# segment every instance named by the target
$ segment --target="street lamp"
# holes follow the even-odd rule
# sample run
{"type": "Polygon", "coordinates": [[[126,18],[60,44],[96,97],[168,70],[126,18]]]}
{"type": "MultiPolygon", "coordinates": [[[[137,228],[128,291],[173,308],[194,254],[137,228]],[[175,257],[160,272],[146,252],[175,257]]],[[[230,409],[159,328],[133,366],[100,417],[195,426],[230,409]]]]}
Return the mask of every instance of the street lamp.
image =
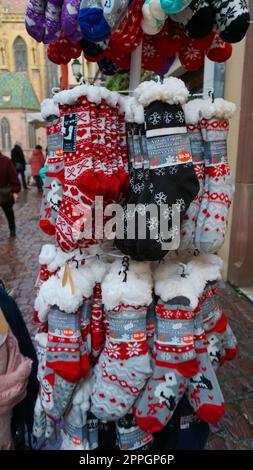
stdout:
{"type": "Polygon", "coordinates": [[[72,72],[77,82],[81,82],[80,81],[82,77],[81,68],[81,64],[79,60],[80,59],[74,59],[71,64],[72,72]]]}

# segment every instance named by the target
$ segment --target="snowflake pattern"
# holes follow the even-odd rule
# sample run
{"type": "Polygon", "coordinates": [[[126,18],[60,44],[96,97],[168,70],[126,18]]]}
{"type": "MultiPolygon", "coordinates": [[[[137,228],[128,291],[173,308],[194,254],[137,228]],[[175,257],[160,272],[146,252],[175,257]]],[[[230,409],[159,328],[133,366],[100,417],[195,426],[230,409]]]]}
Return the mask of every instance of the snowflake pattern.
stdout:
{"type": "Polygon", "coordinates": [[[164,122],[167,124],[171,124],[169,123],[173,121],[173,114],[168,112],[167,110],[164,114],[164,122]]]}
{"type": "Polygon", "coordinates": [[[117,359],[120,355],[120,353],[119,346],[117,344],[109,343],[107,347],[107,351],[109,355],[117,359]]]}
{"type": "Polygon", "coordinates": [[[213,172],[216,178],[222,177],[224,175],[224,171],[221,165],[215,165],[213,168],[213,172]]]}
{"type": "Polygon", "coordinates": [[[169,231],[169,236],[170,240],[174,240],[178,234],[179,230],[178,231],[178,227],[174,226],[176,227],[172,227],[169,231]]]}
{"type": "Polygon", "coordinates": [[[142,180],[144,176],[143,171],[143,170],[139,171],[138,171],[136,175],[136,179],[140,181],[142,180]]]}
{"type": "Polygon", "coordinates": [[[232,6],[223,11],[220,12],[219,17],[219,21],[220,25],[224,27],[224,30],[227,25],[229,20],[233,20],[235,18],[237,11],[237,10],[236,6],[232,6]]]}
{"type": "Polygon", "coordinates": [[[165,170],[164,168],[160,168],[155,170],[155,175],[160,176],[164,176],[165,174],[165,170]]]}
{"type": "Polygon", "coordinates": [[[153,45],[151,44],[144,44],[143,49],[143,55],[146,59],[146,57],[149,58],[151,57],[152,58],[155,56],[156,52],[156,51],[153,45]]]}
{"type": "Polygon", "coordinates": [[[145,216],[146,212],[146,205],[144,204],[138,204],[136,208],[136,212],[139,214],[143,216],[145,216]]]}
{"type": "Polygon", "coordinates": [[[152,217],[152,219],[151,217],[147,223],[147,226],[150,231],[155,230],[157,227],[158,229],[158,219],[156,217],[152,217]]]}
{"type": "Polygon", "coordinates": [[[170,206],[166,207],[168,208],[164,208],[162,214],[165,220],[170,220],[172,219],[173,211],[172,207],[170,206]]]}
{"type": "Polygon", "coordinates": [[[133,218],[135,214],[135,210],[133,209],[127,209],[125,212],[125,219],[128,220],[132,219],[133,218]]]}
{"type": "Polygon", "coordinates": [[[181,198],[182,199],[177,199],[175,203],[177,211],[179,212],[184,211],[186,207],[185,205],[185,201],[181,198]]]}
{"type": "Polygon", "coordinates": [[[179,123],[183,123],[185,122],[185,118],[184,113],[183,111],[178,111],[175,116],[176,116],[176,118],[179,123]]]}
{"type": "Polygon", "coordinates": [[[170,174],[176,174],[178,171],[178,167],[176,166],[172,166],[168,168],[169,175],[170,174]]]}
{"type": "Polygon", "coordinates": [[[156,194],[155,193],[154,199],[155,203],[160,206],[161,205],[166,203],[167,199],[167,195],[165,193],[161,192],[160,192],[156,194]]]}
{"type": "Polygon", "coordinates": [[[148,118],[149,122],[154,125],[157,125],[161,120],[161,115],[157,112],[153,112],[148,118]]]}
{"type": "Polygon", "coordinates": [[[141,345],[136,342],[134,343],[129,343],[126,349],[126,353],[128,357],[132,357],[140,355],[141,351],[141,345]]]}
{"type": "Polygon", "coordinates": [[[140,183],[137,183],[133,185],[133,192],[136,194],[141,194],[142,190],[143,192],[144,186],[144,182],[140,183]]]}

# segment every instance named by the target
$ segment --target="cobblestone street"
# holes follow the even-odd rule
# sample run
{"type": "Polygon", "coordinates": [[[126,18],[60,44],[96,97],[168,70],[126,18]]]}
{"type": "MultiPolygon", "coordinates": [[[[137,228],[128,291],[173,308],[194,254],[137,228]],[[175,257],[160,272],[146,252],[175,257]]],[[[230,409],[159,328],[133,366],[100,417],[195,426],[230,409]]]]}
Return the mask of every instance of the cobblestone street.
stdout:
{"type": "MultiPolygon", "coordinates": [[[[226,403],[226,415],[218,426],[212,430],[208,445],[209,449],[239,449],[244,450],[253,448],[253,312],[253,303],[240,296],[227,284],[221,291],[223,306],[240,345],[240,354],[236,361],[225,365],[219,373],[219,377],[226,403]]],[[[48,236],[42,234],[38,227],[38,218],[40,199],[34,188],[26,193],[22,193],[15,207],[17,227],[17,236],[15,240],[10,241],[6,222],[0,208],[0,276],[4,281],[8,290],[12,292],[22,312],[30,332],[34,334],[35,328],[32,322],[34,295],[33,287],[38,273],[38,257],[42,243],[51,242],[48,236]]]]}

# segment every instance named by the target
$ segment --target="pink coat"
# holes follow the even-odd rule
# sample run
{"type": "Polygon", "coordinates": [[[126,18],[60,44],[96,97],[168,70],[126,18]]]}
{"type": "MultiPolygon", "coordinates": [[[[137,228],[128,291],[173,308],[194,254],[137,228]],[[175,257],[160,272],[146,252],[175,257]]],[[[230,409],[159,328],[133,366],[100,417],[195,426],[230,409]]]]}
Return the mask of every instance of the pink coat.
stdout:
{"type": "Polygon", "coordinates": [[[40,170],[44,165],[45,162],[43,154],[41,150],[37,149],[36,149],[34,150],[33,151],[30,159],[31,167],[31,175],[34,176],[39,175],[40,170]]]}
{"type": "Polygon", "coordinates": [[[0,347],[0,450],[7,450],[12,448],[11,425],[11,420],[12,410],[14,406],[25,398],[28,380],[31,370],[32,364],[31,360],[21,355],[17,341],[10,329],[8,335],[4,343],[0,347]]]}

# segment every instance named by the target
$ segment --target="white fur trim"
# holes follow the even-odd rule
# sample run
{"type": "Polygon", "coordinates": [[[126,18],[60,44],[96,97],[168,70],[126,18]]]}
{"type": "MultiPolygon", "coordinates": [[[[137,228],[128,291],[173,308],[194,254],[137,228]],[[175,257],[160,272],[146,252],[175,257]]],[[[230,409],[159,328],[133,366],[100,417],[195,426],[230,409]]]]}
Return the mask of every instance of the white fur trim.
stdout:
{"type": "Polygon", "coordinates": [[[55,116],[60,117],[59,108],[57,104],[55,103],[53,99],[47,98],[48,99],[44,99],[41,104],[41,112],[42,118],[46,120],[51,116],[55,116]]]}
{"type": "Polygon", "coordinates": [[[203,118],[208,119],[215,118],[213,117],[220,119],[231,119],[234,115],[236,111],[236,106],[234,103],[227,101],[222,98],[218,98],[216,99],[215,99],[213,104],[210,99],[204,100],[201,109],[201,114],[203,118]]]}
{"type": "Polygon", "coordinates": [[[52,272],[56,271],[59,267],[63,267],[67,261],[74,257],[75,253],[75,250],[74,252],[66,253],[61,250],[58,246],[56,254],[54,258],[49,264],[48,262],[48,267],[47,267],[50,272],[52,272]]]}
{"type": "MultiPolygon", "coordinates": [[[[49,312],[51,306],[56,305],[61,310],[67,313],[72,313],[76,311],[82,304],[84,295],[79,288],[79,283],[74,275],[72,274],[75,285],[75,293],[72,295],[71,288],[68,282],[64,288],[62,285],[62,279],[58,276],[64,274],[62,269],[57,275],[51,276],[41,287],[38,295],[35,301],[35,308],[38,312],[38,316],[41,322],[43,323],[47,320],[47,316],[49,312]]],[[[93,290],[90,288],[89,293],[93,290]]],[[[85,285],[86,288],[86,282],[85,285]]]]}
{"type": "Polygon", "coordinates": [[[201,117],[201,115],[200,115],[203,102],[203,100],[201,99],[195,99],[191,101],[190,101],[184,105],[184,109],[186,122],[188,124],[197,124],[199,121],[201,117]]]}
{"type": "Polygon", "coordinates": [[[55,103],[57,103],[61,105],[72,105],[82,96],[86,96],[88,87],[87,85],[81,85],[69,90],[64,90],[56,94],[53,99],[55,103]]]}
{"type": "Polygon", "coordinates": [[[170,104],[181,104],[181,105],[185,104],[188,99],[189,95],[189,91],[186,86],[184,82],[182,80],[175,77],[170,77],[165,79],[162,86],[163,88],[163,95],[162,100],[170,104]]]}
{"type": "Polygon", "coordinates": [[[93,280],[93,283],[101,283],[105,276],[107,272],[108,268],[108,264],[98,259],[91,259],[86,261],[85,266],[90,272],[93,280]]]}
{"type": "Polygon", "coordinates": [[[99,104],[101,101],[101,87],[92,85],[89,85],[87,91],[87,97],[91,103],[99,104]]]}
{"type": "Polygon", "coordinates": [[[160,0],[150,0],[149,7],[150,5],[150,11],[154,18],[158,19],[159,20],[166,20],[167,16],[165,12],[161,6],[160,0]]]}
{"type": "Polygon", "coordinates": [[[124,282],[124,274],[122,270],[122,260],[115,260],[110,267],[108,274],[105,277],[102,283],[102,297],[104,305],[107,309],[111,309],[123,303],[133,306],[140,306],[149,305],[152,301],[152,287],[151,274],[149,264],[145,263],[138,263],[130,261],[129,269],[127,272],[126,282],[124,282]]]}
{"type": "Polygon", "coordinates": [[[35,336],[35,340],[39,345],[40,346],[44,348],[46,348],[47,347],[48,337],[47,333],[37,333],[35,336]]]}
{"type": "Polygon", "coordinates": [[[199,284],[197,289],[194,288],[194,283],[196,280],[192,274],[191,279],[188,277],[184,278],[177,274],[172,274],[166,279],[160,280],[155,282],[155,293],[165,302],[171,300],[176,297],[185,297],[189,299],[191,308],[194,309],[198,306],[198,299],[199,295],[204,291],[205,283],[199,284]]]}
{"type": "Polygon", "coordinates": [[[174,77],[170,77],[164,80],[163,84],[152,81],[147,81],[143,82],[136,88],[135,92],[135,96],[139,103],[143,105],[144,107],[149,105],[152,102],[158,100],[165,102],[169,104],[185,104],[189,96],[189,92],[182,80],[174,77]]]}
{"type": "Polygon", "coordinates": [[[162,84],[151,80],[152,81],[145,81],[140,84],[136,89],[134,93],[134,95],[139,103],[143,105],[145,107],[147,106],[154,101],[159,100],[161,100],[162,94],[162,84]]]}
{"type": "Polygon", "coordinates": [[[42,265],[47,265],[47,266],[51,263],[52,263],[55,258],[57,254],[57,249],[55,245],[51,244],[46,244],[42,246],[41,251],[39,257],[39,264],[42,265]]]}

